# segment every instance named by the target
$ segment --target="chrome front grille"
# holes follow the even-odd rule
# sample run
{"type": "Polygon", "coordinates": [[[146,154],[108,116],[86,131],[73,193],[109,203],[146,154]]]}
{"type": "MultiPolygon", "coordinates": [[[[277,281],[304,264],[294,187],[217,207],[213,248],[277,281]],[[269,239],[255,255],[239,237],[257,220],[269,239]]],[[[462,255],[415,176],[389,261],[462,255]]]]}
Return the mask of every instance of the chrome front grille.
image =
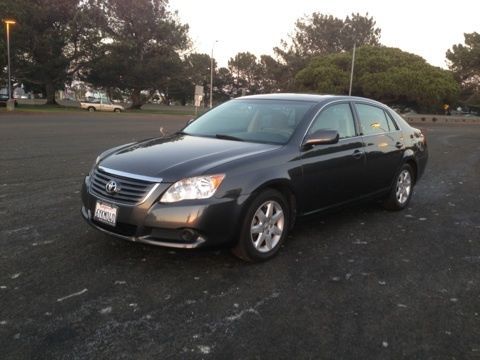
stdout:
{"type": "Polygon", "coordinates": [[[90,193],[102,199],[116,203],[128,205],[136,205],[145,201],[148,196],[152,193],[159,184],[154,182],[109,173],[101,169],[97,168],[93,173],[90,180],[90,193]],[[118,187],[118,191],[116,193],[112,194],[107,191],[106,186],[111,180],[115,181],[118,187]]]}

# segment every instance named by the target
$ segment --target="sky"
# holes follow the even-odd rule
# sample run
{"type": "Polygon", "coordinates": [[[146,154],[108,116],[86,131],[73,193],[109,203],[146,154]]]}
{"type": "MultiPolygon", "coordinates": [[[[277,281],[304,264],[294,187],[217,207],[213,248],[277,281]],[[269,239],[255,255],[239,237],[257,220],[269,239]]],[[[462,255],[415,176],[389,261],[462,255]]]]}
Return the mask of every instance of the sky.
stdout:
{"type": "Polygon", "coordinates": [[[291,1],[279,0],[170,0],[170,10],[177,10],[180,21],[190,26],[189,32],[195,52],[210,54],[213,46],[214,57],[220,66],[228,66],[228,60],[239,52],[249,51],[258,56],[264,54],[274,55],[273,48],[280,45],[281,39],[288,39],[288,35],[292,33],[297,19],[315,12],[336,16],[342,19],[353,13],[368,14],[373,17],[381,31],[381,43],[386,46],[395,47],[421,56],[432,65],[447,68],[445,52],[455,44],[464,42],[464,33],[473,32],[480,32],[480,0],[458,0],[454,1],[436,0],[398,0],[394,1],[382,0],[295,0],[291,1]]]}

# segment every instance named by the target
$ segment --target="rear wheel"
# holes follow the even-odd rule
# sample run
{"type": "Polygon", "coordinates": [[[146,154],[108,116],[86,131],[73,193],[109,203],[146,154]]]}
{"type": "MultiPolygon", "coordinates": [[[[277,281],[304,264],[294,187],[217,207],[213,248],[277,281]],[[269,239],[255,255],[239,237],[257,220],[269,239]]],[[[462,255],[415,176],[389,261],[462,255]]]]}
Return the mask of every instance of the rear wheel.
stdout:
{"type": "Polygon", "coordinates": [[[121,109],[117,108],[116,109],[115,107],[114,112],[121,112],[121,109]]]}
{"type": "Polygon", "coordinates": [[[233,254],[246,261],[255,262],[264,261],[273,257],[279,250],[281,245],[285,239],[287,234],[290,222],[290,213],[285,199],[282,194],[277,191],[272,189],[268,189],[257,196],[250,205],[247,211],[241,230],[237,245],[232,249],[233,254]]]}
{"type": "Polygon", "coordinates": [[[88,107],[88,111],[90,112],[94,112],[97,110],[93,107],[88,107]]]}
{"type": "Polygon", "coordinates": [[[395,180],[389,195],[385,200],[384,207],[389,210],[401,210],[405,208],[408,204],[411,198],[413,189],[414,181],[413,172],[411,166],[405,163],[400,169],[395,178],[395,180]]]}

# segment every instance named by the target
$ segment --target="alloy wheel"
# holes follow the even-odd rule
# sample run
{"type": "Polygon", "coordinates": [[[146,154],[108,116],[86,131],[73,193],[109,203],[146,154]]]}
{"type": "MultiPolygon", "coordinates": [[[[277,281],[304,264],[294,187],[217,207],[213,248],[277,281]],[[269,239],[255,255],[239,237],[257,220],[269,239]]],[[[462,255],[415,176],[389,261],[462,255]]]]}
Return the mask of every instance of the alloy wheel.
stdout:
{"type": "Polygon", "coordinates": [[[269,252],[277,246],[281,238],[284,231],[285,221],[285,216],[281,206],[277,201],[269,200],[262,204],[256,211],[252,220],[250,231],[251,240],[256,250],[263,253],[269,252]]]}
{"type": "Polygon", "coordinates": [[[411,175],[409,171],[405,169],[399,174],[399,175],[397,179],[396,194],[396,198],[399,204],[401,205],[405,204],[408,200],[410,195],[412,182],[411,179],[411,175]]]}

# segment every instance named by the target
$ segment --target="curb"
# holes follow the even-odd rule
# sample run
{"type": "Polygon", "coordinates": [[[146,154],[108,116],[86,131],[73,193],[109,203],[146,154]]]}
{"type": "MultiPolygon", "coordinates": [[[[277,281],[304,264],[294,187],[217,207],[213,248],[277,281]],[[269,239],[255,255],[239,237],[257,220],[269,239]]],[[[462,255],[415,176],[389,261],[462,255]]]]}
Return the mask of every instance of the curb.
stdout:
{"type": "Polygon", "coordinates": [[[431,115],[417,115],[413,116],[404,116],[404,119],[409,123],[416,124],[420,124],[424,123],[433,124],[435,123],[440,124],[453,124],[480,125],[480,117],[467,117],[463,116],[461,117],[457,116],[431,115]]]}

